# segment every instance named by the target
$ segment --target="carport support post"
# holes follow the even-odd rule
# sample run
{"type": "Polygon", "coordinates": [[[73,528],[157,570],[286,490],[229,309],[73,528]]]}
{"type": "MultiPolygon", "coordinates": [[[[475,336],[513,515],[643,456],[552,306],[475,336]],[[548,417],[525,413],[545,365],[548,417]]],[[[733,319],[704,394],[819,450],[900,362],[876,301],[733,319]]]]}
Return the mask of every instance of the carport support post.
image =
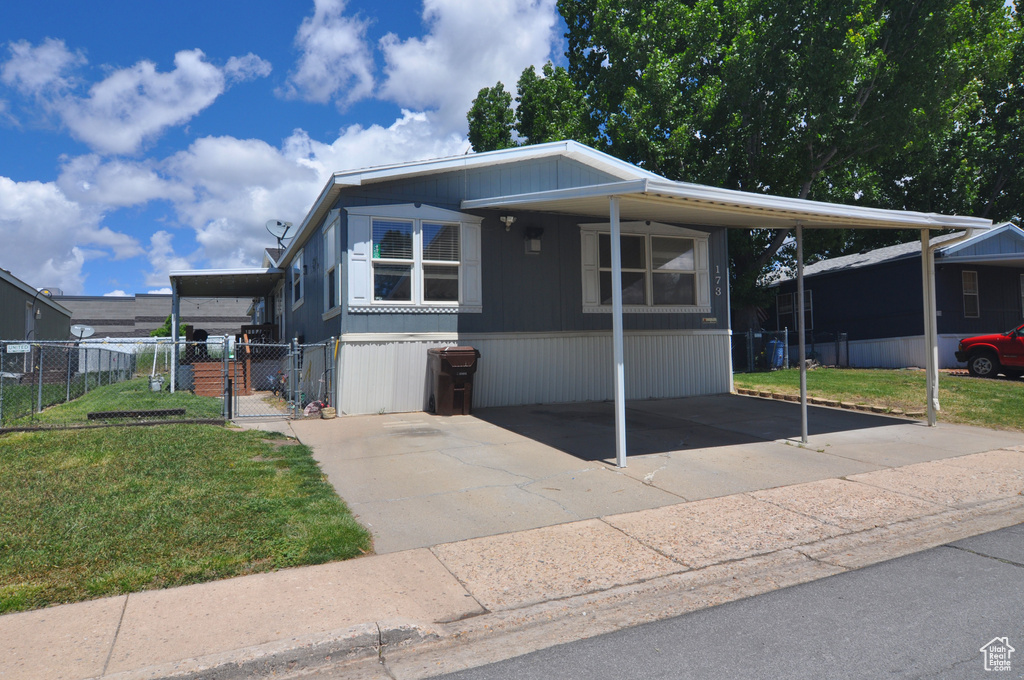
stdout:
{"type": "Polygon", "coordinates": [[[610,200],[610,231],[612,270],[612,308],[614,371],[615,406],[616,463],[619,468],[626,468],[626,447],[624,389],[624,363],[621,273],[620,214],[618,197],[612,196],[610,200]]]}
{"type": "Polygon", "coordinates": [[[927,421],[929,426],[935,426],[937,421],[937,413],[939,409],[938,388],[938,357],[936,325],[936,306],[934,286],[934,267],[933,252],[930,246],[930,234],[928,229],[921,229],[922,261],[922,273],[924,320],[924,328],[926,359],[926,391],[927,421]]]}
{"type": "Polygon", "coordinates": [[[808,423],[807,400],[805,328],[804,295],[803,262],[803,225],[797,222],[796,229],[797,259],[797,311],[798,347],[800,374],[801,432],[801,442],[805,444],[808,442],[808,423]]]}
{"type": "Polygon", "coordinates": [[[172,298],[171,321],[172,342],[171,351],[170,392],[174,393],[176,389],[176,379],[179,357],[178,343],[179,341],[179,329],[180,303],[177,282],[172,278],[172,298]]]}

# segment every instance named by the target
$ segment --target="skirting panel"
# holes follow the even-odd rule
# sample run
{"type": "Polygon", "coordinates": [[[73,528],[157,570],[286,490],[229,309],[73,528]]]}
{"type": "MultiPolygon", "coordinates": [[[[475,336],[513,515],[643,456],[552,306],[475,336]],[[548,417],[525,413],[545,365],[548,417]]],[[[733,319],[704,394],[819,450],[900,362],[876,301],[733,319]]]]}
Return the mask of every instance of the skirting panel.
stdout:
{"type": "MultiPolygon", "coordinates": [[[[340,405],[342,413],[355,414],[425,410],[428,396],[427,348],[456,344],[473,346],[482,352],[474,382],[473,407],[485,407],[545,403],[609,400],[613,398],[612,341],[609,333],[565,334],[460,335],[456,336],[387,340],[378,336],[368,340],[345,338],[339,355],[340,405]]],[[[683,331],[627,333],[624,339],[626,399],[666,398],[729,392],[731,386],[730,337],[727,333],[696,333],[683,331]]]]}
{"type": "MultiPolygon", "coordinates": [[[[862,368],[889,368],[922,367],[926,366],[926,353],[923,336],[904,336],[900,337],[853,341],[849,341],[849,354],[850,366],[862,368]]],[[[960,365],[956,360],[955,355],[960,336],[938,335],[939,368],[954,368],[960,365]]]]}

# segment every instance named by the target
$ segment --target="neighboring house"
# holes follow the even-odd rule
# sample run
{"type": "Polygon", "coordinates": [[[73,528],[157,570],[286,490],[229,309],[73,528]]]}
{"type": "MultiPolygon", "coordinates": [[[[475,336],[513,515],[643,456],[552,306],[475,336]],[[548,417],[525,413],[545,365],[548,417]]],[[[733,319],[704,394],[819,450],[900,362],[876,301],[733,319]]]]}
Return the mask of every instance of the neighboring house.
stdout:
{"type": "Polygon", "coordinates": [[[260,269],[171,272],[171,287],[178,297],[245,295],[262,298],[263,319],[273,322],[279,338],[311,343],[337,339],[332,352],[313,353],[333,361],[333,406],[348,414],[424,410],[428,402],[427,349],[454,344],[473,346],[481,352],[472,398],[474,407],[616,399],[613,324],[622,318],[625,398],[640,399],[723,393],[732,389],[726,228],[777,227],[914,228],[989,227],[990,221],[861,208],[739,192],[672,181],[572,141],[546,144],[334,174],[282,253],[268,253],[260,269]],[[622,316],[612,314],[612,223],[620,225],[622,316]]]}
{"type": "MultiPolygon", "coordinates": [[[[138,294],[125,296],[54,296],[54,300],[71,310],[73,323],[93,327],[96,338],[107,338],[148,337],[152,330],[162,327],[171,311],[172,296],[168,294],[138,294]]],[[[251,298],[225,298],[184,299],[180,301],[181,323],[190,324],[195,328],[206,330],[209,335],[233,335],[238,332],[239,326],[249,322],[251,316],[248,311],[253,302],[251,298]]]]}
{"type": "Polygon", "coordinates": [[[71,312],[58,302],[48,297],[46,289],[37,289],[14,277],[9,271],[0,269],[0,340],[66,340],[70,338],[71,312]]]}
{"type": "MultiPolygon", "coordinates": [[[[818,334],[847,333],[849,365],[856,367],[923,367],[925,363],[921,253],[920,240],[863,253],[824,260],[805,266],[805,317],[808,330],[818,334]]],[[[1009,222],[950,245],[941,244],[965,236],[964,231],[931,238],[935,248],[935,275],[940,368],[958,367],[954,352],[962,337],[1009,330],[1024,321],[1024,231],[1009,222]]],[[[778,331],[784,328],[796,333],[796,279],[787,279],[777,283],[776,308],[771,322],[778,331]]]]}

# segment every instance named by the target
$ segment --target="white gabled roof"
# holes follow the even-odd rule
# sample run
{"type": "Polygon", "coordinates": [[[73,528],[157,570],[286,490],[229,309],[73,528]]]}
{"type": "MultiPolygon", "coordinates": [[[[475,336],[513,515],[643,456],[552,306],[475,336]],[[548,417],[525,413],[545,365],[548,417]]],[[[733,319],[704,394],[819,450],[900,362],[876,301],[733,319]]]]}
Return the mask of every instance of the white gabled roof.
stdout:
{"type": "Polygon", "coordinates": [[[351,171],[338,172],[333,175],[335,183],[350,186],[355,186],[398,178],[406,178],[478,167],[489,167],[497,165],[553,156],[567,157],[623,180],[642,179],[668,180],[661,176],[574,141],[567,140],[514,148],[429,160],[408,162],[351,171]]]}

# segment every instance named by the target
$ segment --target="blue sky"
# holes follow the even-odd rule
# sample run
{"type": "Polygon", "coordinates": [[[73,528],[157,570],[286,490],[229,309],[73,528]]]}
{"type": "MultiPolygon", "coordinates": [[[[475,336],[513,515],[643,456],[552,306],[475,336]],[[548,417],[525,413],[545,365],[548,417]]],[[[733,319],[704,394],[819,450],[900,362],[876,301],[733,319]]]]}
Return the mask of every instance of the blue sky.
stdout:
{"type": "Polygon", "coordinates": [[[512,90],[522,68],[561,58],[563,30],[553,0],[444,0],[369,2],[352,0],[157,2],[43,0],[0,3],[0,267],[33,285],[62,288],[66,294],[102,295],[158,291],[167,288],[170,269],[259,265],[263,248],[274,244],[263,223],[272,218],[300,222],[332,171],[464,153],[467,149],[465,113],[476,91],[500,79],[512,90]]]}

